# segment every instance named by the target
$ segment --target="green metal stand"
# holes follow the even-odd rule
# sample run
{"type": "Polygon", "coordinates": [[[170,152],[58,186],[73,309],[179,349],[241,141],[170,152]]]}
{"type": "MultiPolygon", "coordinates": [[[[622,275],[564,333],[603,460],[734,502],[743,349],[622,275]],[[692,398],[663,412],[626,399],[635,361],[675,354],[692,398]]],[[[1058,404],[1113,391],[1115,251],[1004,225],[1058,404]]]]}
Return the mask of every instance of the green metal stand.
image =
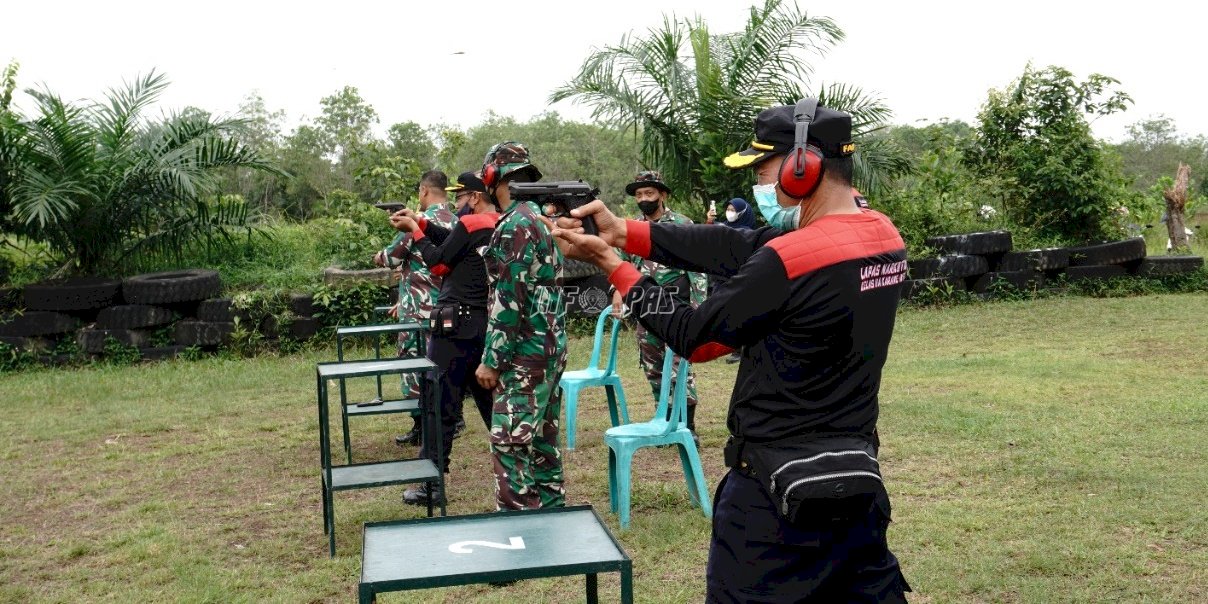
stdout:
{"type": "MultiPolygon", "coordinates": [[[[434,369],[435,365],[427,358],[413,358],[320,363],[316,367],[318,415],[320,439],[322,498],[324,529],[329,538],[329,554],[334,558],[335,550],[333,492],[338,491],[412,483],[426,483],[428,488],[444,488],[443,475],[440,469],[443,465],[439,405],[433,404],[427,394],[426,380],[422,381],[420,407],[424,423],[424,450],[435,454],[433,460],[425,458],[333,466],[331,458],[328,382],[333,380],[341,382],[341,391],[345,379],[387,375],[424,374],[434,369]]],[[[429,500],[428,509],[429,518],[433,515],[433,506],[429,500]]],[[[445,516],[445,505],[440,504],[440,515],[445,516]]]]}

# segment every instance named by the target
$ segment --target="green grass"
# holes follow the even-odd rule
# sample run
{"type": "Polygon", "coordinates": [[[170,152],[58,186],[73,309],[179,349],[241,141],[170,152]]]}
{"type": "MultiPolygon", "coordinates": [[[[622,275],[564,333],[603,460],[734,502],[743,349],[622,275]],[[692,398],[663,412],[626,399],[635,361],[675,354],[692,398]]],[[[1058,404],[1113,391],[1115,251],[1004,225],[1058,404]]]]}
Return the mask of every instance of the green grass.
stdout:
{"type": "MultiPolygon", "coordinates": [[[[1002,602],[1205,601],[1208,597],[1208,517],[1203,511],[1208,479],[1204,440],[1208,427],[1208,294],[1111,299],[1064,298],[902,312],[882,390],[882,459],[896,514],[889,540],[915,590],[914,602],[1002,602]]],[[[361,522],[421,516],[420,509],[401,505],[398,487],[335,494],[339,558],[328,560],[319,506],[313,363],[333,356],[327,350],[294,356],[27,372],[0,377],[0,431],[4,514],[0,531],[0,602],[348,602],[356,598],[361,522]]],[[[700,602],[710,524],[690,505],[673,450],[648,450],[636,456],[633,524],[618,536],[634,560],[636,595],[640,602],[700,602]]],[[[592,503],[616,532],[616,518],[607,513],[606,452],[600,436],[608,421],[602,395],[591,392],[580,406],[579,450],[565,454],[569,504],[592,503]]],[[[485,430],[472,420],[470,432],[456,443],[450,492],[453,514],[489,511],[493,507],[485,430]]],[[[525,581],[510,588],[472,587],[383,596],[381,602],[581,601],[581,579],[525,581]]],[[[715,363],[698,365],[705,472],[712,486],[721,478],[725,410],[736,367],[715,363]]],[[[390,439],[406,422],[396,418],[365,418],[353,422],[354,447],[359,461],[398,454],[390,439]]],[[[649,398],[636,370],[635,345],[627,333],[621,362],[634,417],[648,414],[649,398]]],[[[619,586],[615,576],[601,576],[602,600],[615,601],[619,586]]],[[[583,365],[587,342],[574,341],[571,367],[583,365]]],[[[360,384],[353,398],[372,397],[370,385],[360,384]]]]}

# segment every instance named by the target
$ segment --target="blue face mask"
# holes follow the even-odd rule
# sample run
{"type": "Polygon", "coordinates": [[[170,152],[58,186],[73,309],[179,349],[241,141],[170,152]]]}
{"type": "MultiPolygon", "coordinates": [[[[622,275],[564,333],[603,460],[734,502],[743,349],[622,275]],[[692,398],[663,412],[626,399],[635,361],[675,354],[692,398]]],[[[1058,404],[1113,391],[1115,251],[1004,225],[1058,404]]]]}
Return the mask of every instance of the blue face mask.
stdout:
{"type": "Polygon", "coordinates": [[[777,202],[776,185],[773,183],[765,185],[755,185],[752,190],[754,200],[760,212],[770,226],[786,231],[791,231],[797,229],[800,206],[783,207],[777,202]]]}
{"type": "Polygon", "coordinates": [[[469,215],[473,213],[473,210],[467,202],[462,208],[457,211],[456,215],[459,217],[464,217],[469,215]]]}

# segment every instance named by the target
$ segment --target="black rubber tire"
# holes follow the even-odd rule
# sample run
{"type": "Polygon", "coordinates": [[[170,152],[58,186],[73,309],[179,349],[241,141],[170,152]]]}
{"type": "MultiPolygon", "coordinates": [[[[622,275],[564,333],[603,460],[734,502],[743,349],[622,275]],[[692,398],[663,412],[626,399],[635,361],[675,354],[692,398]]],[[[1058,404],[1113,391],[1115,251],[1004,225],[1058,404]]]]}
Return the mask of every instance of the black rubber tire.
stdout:
{"type": "Polygon", "coordinates": [[[147,348],[143,348],[138,351],[143,361],[150,361],[165,360],[177,357],[185,351],[188,347],[177,345],[170,346],[147,348]]]}
{"type": "Polygon", "coordinates": [[[177,344],[185,346],[201,346],[206,347],[219,346],[226,342],[230,335],[234,330],[234,323],[226,322],[208,322],[187,320],[176,323],[174,327],[174,340],[177,344]]]}
{"type": "Polygon", "coordinates": [[[60,313],[44,311],[28,311],[4,323],[0,323],[0,336],[31,337],[62,334],[73,331],[80,325],[76,318],[60,313]]]}
{"type": "Polygon", "coordinates": [[[1065,270],[1065,274],[1068,281],[1073,282],[1092,280],[1104,280],[1114,278],[1130,276],[1127,268],[1121,265],[1113,265],[1070,266],[1065,270]]]}
{"type": "Polygon", "coordinates": [[[297,340],[307,340],[314,337],[318,332],[321,325],[318,319],[310,317],[296,317],[290,323],[288,329],[288,334],[290,338],[297,340]]]}
{"type": "Polygon", "coordinates": [[[1033,290],[1043,287],[1045,279],[1043,272],[1031,270],[1021,270],[1017,271],[1009,271],[989,272],[973,280],[968,289],[977,293],[984,293],[990,290],[995,282],[1004,282],[1019,290],[1033,290]]]}
{"type": "Polygon", "coordinates": [[[27,285],[23,292],[25,308],[34,311],[74,311],[98,309],[108,307],[117,301],[122,282],[120,280],[95,277],[85,277],[50,281],[27,285]]]}
{"type": "Polygon", "coordinates": [[[51,342],[45,338],[25,337],[0,336],[0,343],[7,345],[22,351],[37,352],[41,352],[51,348],[51,342]]]}
{"type": "Polygon", "coordinates": [[[964,278],[977,276],[989,272],[989,264],[985,257],[969,255],[952,255],[933,258],[914,260],[908,262],[910,278],[915,280],[924,279],[949,277],[956,278],[964,278]]]}
{"type": "Polygon", "coordinates": [[[80,357],[74,354],[65,353],[59,354],[46,354],[38,356],[38,360],[42,365],[55,367],[73,365],[80,361],[80,357]]]}
{"type": "Polygon", "coordinates": [[[218,294],[221,289],[221,281],[217,271],[201,269],[143,274],[131,277],[122,282],[122,290],[126,301],[132,304],[162,304],[205,300],[218,294]]]}
{"type": "Polygon", "coordinates": [[[584,278],[596,275],[602,274],[602,270],[595,265],[587,262],[573,259],[565,259],[563,262],[563,280],[567,281],[584,278]]]}
{"type": "Polygon", "coordinates": [[[963,291],[967,289],[966,281],[962,278],[946,277],[939,277],[935,278],[913,279],[907,280],[903,282],[903,289],[901,295],[901,299],[908,300],[913,298],[930,287],[942,287],[951,286],[954,291],[963,291]]]}
{"type": "Polygon", "coordinates": [[[1154,276],[1183,274],[1195,272],[1203,268],[1204,260],[1202,256],[1185,255],[1181,256],[1163,256],[1147,257],[1140,264],[1136,274],[1143,276],[1154,276]]]}
{"type": "Polygon", "coordinates": [[[1118,265],[1138,261],[1146,257],[1146,247],[1144,237],[1135,237],[1129,239],[1111,242],[1068,248],[1069,256],[1069,266],[1091,266],[1118,265]]]}
{"type": "Polygon", "coordinates": [[[217,298],[199,302],[196,308],[195,315],[200,321],[211,322],[233,322],[237,316],[244,322],[249,320],[250,315],[246,311],[234,309],[231,298],[217,298]]]}
{"type": "Polygon", "coordinates": [[[1004,253],[993,268],[994,272],[1035,271],[1044,271],[1062,269],[1069,266],[1069,250],[1065,248],[1046,248],[1004,253]]]}
{"type": "Polygon", "coordinates": [[[933,237],[926,240],[926,244],[936,248],[946,254],[987,255],[999,254],[1012,250],[1012,237],[1009,231],[998,231],[980,232],[933,237]]]}
{"type": "Polygon", "coordinates": [[[77,341],[83,351],[94,354],[98,354],[104,352],[107,341],[111,338],[126,346],[141,347],[145,345],[149,339],[149,334],[144,331],[120,329],[97,329],[91,328],[81,330],[77,336],[77,341]]]}
{"type": "Polygon", "coordinates": [[[309,294],[290,294],[290,309],[293,314],[299,317],[312,317],[314,312],[313,296],[309,294]]]}
{"type": "Polygon", "coordinates": [[[154,306],[144,305],[119,305],[103,309],[98,315],[96,321],[96,327],[100,329],[139,329],[167,325],[173,321],[174,315],[170,310],[154,306]]]}

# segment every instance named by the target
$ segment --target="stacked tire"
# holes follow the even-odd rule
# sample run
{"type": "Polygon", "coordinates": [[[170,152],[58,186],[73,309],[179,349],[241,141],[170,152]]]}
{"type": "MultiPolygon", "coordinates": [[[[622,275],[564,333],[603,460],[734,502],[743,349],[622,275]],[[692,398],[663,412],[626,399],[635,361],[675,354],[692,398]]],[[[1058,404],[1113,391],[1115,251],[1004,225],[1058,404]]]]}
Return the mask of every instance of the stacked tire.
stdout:
{"type": "Polygon", "coordinates": [[[1141,237],[1065,248],[1012,250],[1011,234],[1005,230],[934,237],[927,240],[927,244],[942,252],[940,257],[909,261],[910,279],[904,284],[903,299],[911,299],[920,293],[937,287],[949,290],[966,290],[979,294],[986,294],[996,287],[1007,286],[1022,290],[1037,289],[1061,280],[1073,283],[1104,280],[1135,275],[1149,277],[1185,274],[1201,270],[1205,263],[1200,256],[1179,256],[1147,257],[1145,240],[1141,237]]]}

